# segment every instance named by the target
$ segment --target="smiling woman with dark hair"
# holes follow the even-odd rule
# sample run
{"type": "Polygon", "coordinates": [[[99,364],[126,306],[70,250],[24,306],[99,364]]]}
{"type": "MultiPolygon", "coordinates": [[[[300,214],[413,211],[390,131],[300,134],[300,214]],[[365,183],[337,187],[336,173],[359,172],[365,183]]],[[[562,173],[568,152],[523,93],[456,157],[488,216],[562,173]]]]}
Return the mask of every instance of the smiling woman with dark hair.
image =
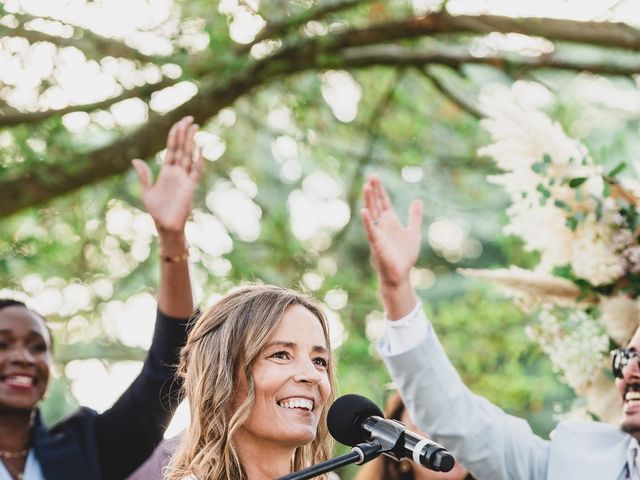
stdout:
{"type": "Polygon", "coordinates": [[[156,183],[152,184],[148,167],[142,161],[133,161],[141,183],[143,203],[155,222],[160,237],[161,275],[158,296],[158,310],[153,342],[141,373],[111,408],[101,414],[84,407],[49,429],[41,423],[38,407],[48,387],[52,360],[52,338],[43,318],[23,303],[9,299],[0,301],[0,480],[78,480],[123,479],[147,458],[161,438],[176,401],[175,392],[180,385],[172,381],[178,357],[177,353],[185,341],[187,320],[194,311],[189,277],[184,227],[191,208],[192,197],[202,169],[202,156],[194,154],[194,135],[197,129],[188,116],[174,125],[169,134],[165,160],[156,183]]]}
{"type": "MultiPolygon", "coordinates": [[[[10,403],[17,408],[27,408],[44,396],[49,380],[51,357],[51,336],[41,316],[28,309],[24,303],[9,299],[0,299],[0,409],[10,403]],[[14,349],[19,349],[18,354],[22,354],[23,361],[10,355],[14,349]],[[24,368],[21,363],[31,365],[24,368]]],[[[0,454],[0,458],[12,458],[11,454],[2,450],[0,454]]]]}

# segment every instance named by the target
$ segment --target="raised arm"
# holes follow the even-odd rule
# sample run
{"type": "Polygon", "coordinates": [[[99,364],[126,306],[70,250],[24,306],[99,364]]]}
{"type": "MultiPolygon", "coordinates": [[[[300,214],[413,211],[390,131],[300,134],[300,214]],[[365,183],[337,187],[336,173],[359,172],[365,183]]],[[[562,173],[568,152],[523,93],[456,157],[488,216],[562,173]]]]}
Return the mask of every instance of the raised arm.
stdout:
{"type": "Polygon", "coordinates": [[[188,319],[194,311],[184,228],[192,207],[192,198],[202,171],[202,154],[194,155],[194,136],[197,129],[191,117],[186,117],[173,126],[168,136],[166,157],[156,181],[152,182],[150,170],[144,162],[135,159],[133,163],[140,180],[143,203],[155,222],[160,237],[161,277],[158,293],[158,311],[152,344],[140,374],[112,407],[96,418],[95,433],[101,469],[100,477],[106,480],[124,479],[146,459],[160,441],[178,401],[177,394],[181,384],[174,377],[180,349],[186,340],[188,319]]]}
{"type": "Polygon", "coordinates": [[[427,322],[421,309],[415,309],[417,297],[410,283],[410,272],[419,255],[422,206],[419,201],[414,201],[409,208],[409,218],[407,228],[400,222],[379,179],[372,175],[364,186],[364,206],[361,213],[379,283],[380,292],[389,322],[379,350],[415,423],[435,440],[450,450],[456,458],[478,478],[497,480],[539,480],[545,478],[549,450],[547,442],[534,435],[526,421],[508,415],[485,399],[472,394],[466,387],[451,364],[431,327],[427,322]],[[408,321],[392,322],[404,317],[408,321]]]}
{"type": "Polygon", "coordinates": [[[378,278],[380,292],[388,320],[396,320],[408,314],[416,305],[417,298],[410,280],[410,273],[417,260],[420,248],[422,216],[422,203],[418,200],[414,200],[409,207],[408,226],[404,227],[398,218],[378,177],[372,175],[364,185],[364,205],[361,211],[361,216],[370,246],[371,253],[378,278]]]}
{"type": "Polygon", "coordinates": [[[134,160],[133,164],[139,178],[142,192],[142,201],[147,211],[152,217],[156,225],[160,240],[161,267],[160,284],[158,288],[158,305],[160,310],[167,315],[174,317],[189,317],[193,312],[194,307],[188,265],[188,254],[184,230],[187,219],[191,212],[194,193],[202,172],[203,161],[201,151],[194,155],[194,136],[198,127],[193,122],[192,117],[186,117],[174,124],[169,133],[165,158],[156,182],[152,184],[150,168],[141,160],[134,160]]]}

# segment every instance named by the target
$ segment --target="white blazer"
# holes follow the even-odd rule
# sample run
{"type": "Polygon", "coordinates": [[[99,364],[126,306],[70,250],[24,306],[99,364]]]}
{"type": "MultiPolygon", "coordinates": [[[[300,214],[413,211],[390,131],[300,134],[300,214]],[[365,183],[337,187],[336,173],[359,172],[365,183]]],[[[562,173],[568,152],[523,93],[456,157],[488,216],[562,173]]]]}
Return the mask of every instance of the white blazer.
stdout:
{"type": "Polygon", "coordinates": [[[626,478],[626,455],[631,436],[614,426],[597,422],[562,422],[551,435],[551,440],[545,440],[534,434],[526,421],[507,414],[484,398],[474,394],[464,385],[448,359],[432,328],[426,339],[408,352],[397,355],[384,355],[384,347],[381,352],[414,422],[437,442],[446,448],[479,480],[621,480],[626,478]]]}

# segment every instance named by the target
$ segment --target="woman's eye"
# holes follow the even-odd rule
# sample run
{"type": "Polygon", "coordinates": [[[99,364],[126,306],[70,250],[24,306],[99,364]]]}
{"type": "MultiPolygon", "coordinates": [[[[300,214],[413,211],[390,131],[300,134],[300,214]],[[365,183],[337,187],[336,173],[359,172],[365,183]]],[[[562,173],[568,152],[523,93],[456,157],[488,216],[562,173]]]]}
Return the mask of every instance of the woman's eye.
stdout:
{"type": "Polygon", "coordinates": [[[274,358],[286,360],[290,359],[290,356],[288,352],[284,351],[279,351],[270,355],[271,358],[274,358]]]}
{"type": "Polygon", "coordinates": [[[48,350],[47,345],[44,343],[37,343],[39,344],[34,344],[32,347],[33,351],[40,353],[45,352],[48,350]]]}
{"type": "Polygon", "coordinates": [[[326,359],[319,357],[315,359],[314,358],[314,363],[324,368],[327,368],[328,366],[328,362],[326,359]]]}
{"type": "Polygon", "coordinates": [[[0,341],[0,350],[8,349],[9,345],[8,343],[4,341],[0,341]]]}

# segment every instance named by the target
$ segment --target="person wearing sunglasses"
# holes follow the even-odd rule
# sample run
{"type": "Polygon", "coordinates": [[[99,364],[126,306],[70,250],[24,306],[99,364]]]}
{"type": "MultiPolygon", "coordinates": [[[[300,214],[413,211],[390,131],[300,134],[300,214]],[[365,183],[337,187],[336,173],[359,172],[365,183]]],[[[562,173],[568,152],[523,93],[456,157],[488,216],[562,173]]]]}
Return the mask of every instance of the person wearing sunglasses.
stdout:
{"type": "Polygon", "coordinates": [[[640,357],[640,327],[631,340],[626,348],[621,348],[615,349],[612,353],[612,372],[616,379],[615,383],[623,403],[621,429],[635,437],[636,439],[640,438],[640,366],[638,360],[640,357]]]}
{"type": "Polygon", "coordinates": [[[379,282],[379,290],[385,309],[385,336],[377,346],[415,424],[450,451],[477,480],[640,480],[640,362],[640,328],[626,347],[613,352],[613,371],[622,406],[622,420],[620,426],[596,422],[565,421],[559,424],[549,440],[536,436],[526,421],[506,413],[486,399],[473,394],[463,383],[448,358],[424,312],[410,281],[410,272],[418,258],[421,236],[422,204],[415,200],[410,207],[407,228],[400,222],[379,179],[372,175],[364,185],[364,204],[361,215],[379,282]]]}

